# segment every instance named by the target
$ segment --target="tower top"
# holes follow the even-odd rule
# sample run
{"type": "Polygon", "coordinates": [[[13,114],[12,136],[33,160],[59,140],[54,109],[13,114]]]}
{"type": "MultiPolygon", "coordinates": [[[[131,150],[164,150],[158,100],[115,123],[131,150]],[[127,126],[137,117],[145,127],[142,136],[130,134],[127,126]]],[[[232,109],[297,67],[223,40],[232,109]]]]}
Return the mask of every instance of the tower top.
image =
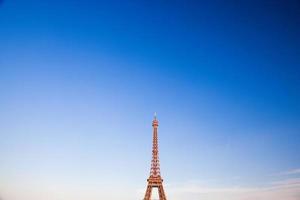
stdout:
{"type": "Polygon", "coordinates": [[[157,114],[156,111],[154,114],[154,118],[152,122],[152,126],[156,126],[157,128],[158,125],[157,114]]]}

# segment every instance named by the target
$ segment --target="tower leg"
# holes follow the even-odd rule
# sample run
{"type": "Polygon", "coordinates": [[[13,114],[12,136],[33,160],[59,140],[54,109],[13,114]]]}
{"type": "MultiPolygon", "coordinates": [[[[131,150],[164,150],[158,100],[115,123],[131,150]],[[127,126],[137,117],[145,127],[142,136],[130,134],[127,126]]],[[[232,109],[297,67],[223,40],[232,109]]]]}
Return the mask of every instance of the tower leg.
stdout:
{"type": "Polygon", "coordinates": [[[148,184],[144,199],[145,200],[150,200],[151,199],[152,187],[148,184]]]}
{"type": "Polygon", "coordinates": [[[166,200],[166,198],[164,190],[162,183],[159,187],[158,185],[159,199],[162,200],[166,200]]]}

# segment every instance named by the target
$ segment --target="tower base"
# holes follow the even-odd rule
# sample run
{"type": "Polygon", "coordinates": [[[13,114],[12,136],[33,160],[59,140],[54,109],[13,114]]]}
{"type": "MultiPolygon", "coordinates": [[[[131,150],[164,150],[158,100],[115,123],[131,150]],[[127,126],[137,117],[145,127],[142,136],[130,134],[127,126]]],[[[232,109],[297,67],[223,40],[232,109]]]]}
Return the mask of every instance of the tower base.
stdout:
{"type": "Polygon", "coordinates": [[[148,184],[147,186],[146,193],[144,199],[145,200],[151,200],[152,190],[154,188],[158,188],[159,198],[159,200],[166,200],[166,196],[164,191],[163,184],[162,185],[163,180],[160,176],[158,177],[151,177],[150,175],[149,179],[147,179],[148,184]]]}

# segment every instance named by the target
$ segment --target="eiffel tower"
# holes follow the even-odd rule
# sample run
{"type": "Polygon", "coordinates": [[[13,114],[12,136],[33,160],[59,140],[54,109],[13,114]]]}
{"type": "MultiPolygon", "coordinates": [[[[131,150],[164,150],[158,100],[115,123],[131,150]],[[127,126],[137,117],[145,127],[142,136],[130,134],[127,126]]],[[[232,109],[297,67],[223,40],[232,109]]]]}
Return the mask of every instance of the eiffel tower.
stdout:
{"type": "Polygon", "coordinates": [[[163,184],[163,180],[160,173],[159,155],[158,146],[158,131],[157,133],[158,125],[159,124],[155,113],[152,123],[153,129],[153,138],[152,157],[151,166],[150,175],[148,179],[147,180],[148,183],[145,195],[144,200],[149,200],[151,199],[152,189],[154,188],[158,188],[159,198],[159,200],[165,200],[167,199],[164,191],[163,184]]]}

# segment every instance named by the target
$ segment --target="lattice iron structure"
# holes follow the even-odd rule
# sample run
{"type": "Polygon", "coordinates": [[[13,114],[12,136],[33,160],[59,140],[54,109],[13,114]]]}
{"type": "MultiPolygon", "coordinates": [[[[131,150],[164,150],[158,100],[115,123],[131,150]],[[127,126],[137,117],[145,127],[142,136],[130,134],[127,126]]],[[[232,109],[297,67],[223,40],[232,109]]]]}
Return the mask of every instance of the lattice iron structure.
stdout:
{"type": "Polygon", "coordinates": [[[152,189],[154,188],[158,188],[159,198],[159,200],[165,200],[167,199],[164,191],[163,184],[163,180],[160,173],[159,155],[158,144],[158,131],[157,133],[158,126],[159,124],[155,113],[152,123],[153,131],[153,140],[152,155],[151,166],[150,175],[148,179],[147,180],[148,183],[145,195],[144,200],[149,200],[151,199],[152,189]]]}

